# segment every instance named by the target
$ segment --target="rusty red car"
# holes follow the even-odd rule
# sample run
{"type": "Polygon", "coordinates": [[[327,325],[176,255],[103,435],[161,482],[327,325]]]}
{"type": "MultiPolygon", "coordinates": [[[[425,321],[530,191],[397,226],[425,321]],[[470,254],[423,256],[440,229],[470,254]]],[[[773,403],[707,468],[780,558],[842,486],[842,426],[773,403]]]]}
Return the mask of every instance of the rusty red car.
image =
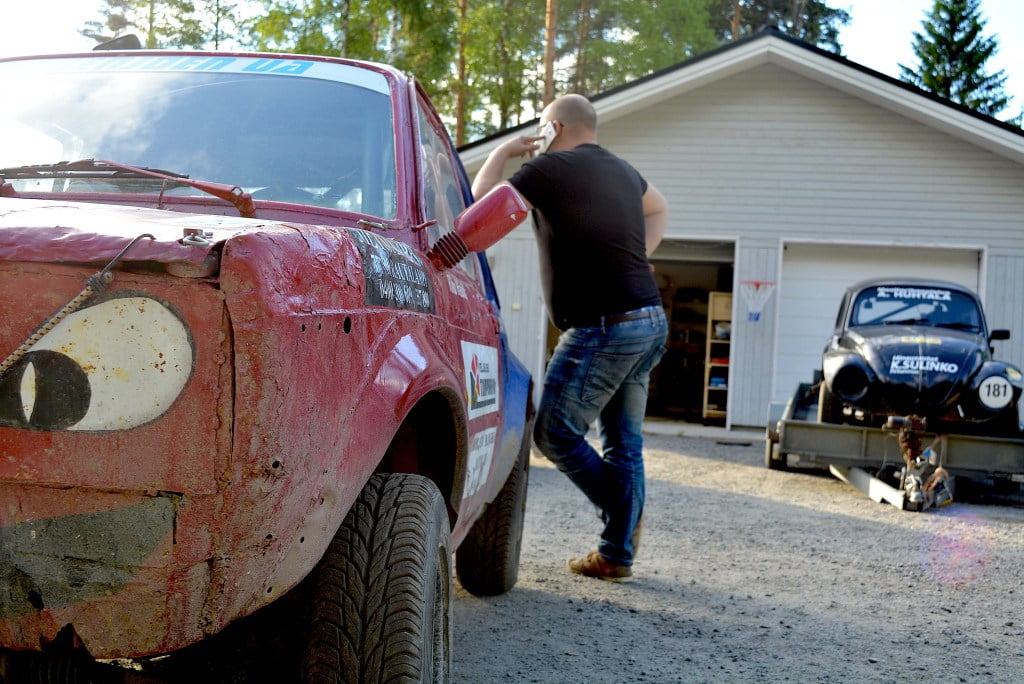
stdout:
{"type": "Polygon", "coordinates": [[[296,679],[306,681],[407,678],[443,682],[450,670],[452,575],[472,594],[501,594],[516,582],[526,489],[532,414],[530,375],[509,350],[493,281],[483,251],[527,215],[514,194],[500,188],[477,202],[446,130],[420,83],[391,67],[342,59],[300,55],[110,50],[85,54],[0,59],[0,307],[0,659],[7,673],[28,672],[43,658],[85,653],[94,662],[173,654],[284,598],[301,603],[302,652],[294,654],[296,679]]]}

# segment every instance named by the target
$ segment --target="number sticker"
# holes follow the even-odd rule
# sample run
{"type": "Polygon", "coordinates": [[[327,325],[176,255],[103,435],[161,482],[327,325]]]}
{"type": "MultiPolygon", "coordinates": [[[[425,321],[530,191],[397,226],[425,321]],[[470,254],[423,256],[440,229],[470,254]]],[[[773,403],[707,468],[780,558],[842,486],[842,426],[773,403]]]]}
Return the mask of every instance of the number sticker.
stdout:
{"type": "Polygon", "coordinates": [[[1009,405],[1013,394],[1011,383],[1006,378],[999,376],[990,376],[981,382],[979,389],[979,399],[984,406],[990,409],[1002,409],[1009,405]]]}

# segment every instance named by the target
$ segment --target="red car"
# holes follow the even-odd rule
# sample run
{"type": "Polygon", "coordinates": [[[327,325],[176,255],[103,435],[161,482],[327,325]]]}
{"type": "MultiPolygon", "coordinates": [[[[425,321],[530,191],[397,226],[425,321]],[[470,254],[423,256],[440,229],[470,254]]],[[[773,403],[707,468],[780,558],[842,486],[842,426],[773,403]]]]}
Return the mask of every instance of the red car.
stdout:
{"type": "Polygon", "coordinates": [[[185,52],[104,51],[87,54],[0,60],[0,356],[0,658],[11,675],[67,649],[102,660],[172,653],[285,596],[303,603],[303,651],[294,655],[300,678],[448,678],[452,553],[459,579],[467,590],[484,595],[507,591],[516,581],[532,419],[530,375],[509,351],[486,258],[467,249],[485,248],[526,216],[513,195],[500,191],[471,206],[469,183],[437,113],[418,83],[387,66],[323,57],[185,52]]]}

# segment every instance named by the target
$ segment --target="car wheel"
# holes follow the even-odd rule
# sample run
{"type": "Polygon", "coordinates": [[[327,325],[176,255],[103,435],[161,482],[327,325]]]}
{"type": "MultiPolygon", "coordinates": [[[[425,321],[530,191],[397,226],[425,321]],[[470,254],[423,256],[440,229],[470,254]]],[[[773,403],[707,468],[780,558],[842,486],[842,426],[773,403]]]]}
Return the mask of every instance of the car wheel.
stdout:
{"type": "Polygon", "coordinates": [[[472,527],[456,553],[456,570],[458,578],[463,587],[472,594],[485,596],[502,594],[510,590],[517,582],[529,473],[530,435],[532,431],[526,430],[517,461],[496,498],[487,507],[472,527]]]}
{"type": "Polygon", "coordinates": [[[451,607],[450,534],[446,504],[434,483],[425,477],[409,474],[378,474],[371,478],[329,546],[312,579],[304,673],[304,682],[381,681],[418,681],[445,682],[450,679],[451,607]]]}
{"type": "Polygon", "coordinates": [[[818,409],[818,423],[824,423],[839,424],[843,422],[842,404],[840,400],[836,398],[834,394],[830,392],[824,382],[822,382],[819,390],[818,409]]]}

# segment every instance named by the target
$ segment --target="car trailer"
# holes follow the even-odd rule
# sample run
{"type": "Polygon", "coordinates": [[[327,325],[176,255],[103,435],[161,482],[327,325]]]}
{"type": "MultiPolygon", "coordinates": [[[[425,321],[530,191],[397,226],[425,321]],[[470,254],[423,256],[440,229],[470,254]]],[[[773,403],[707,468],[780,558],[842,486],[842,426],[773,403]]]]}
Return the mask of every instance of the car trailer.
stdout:
{"type": "Polygon", "coordinates": [[[902,510],[920,511],[952,501],[954,477],[972,480],[990,480],[998,490],[1011,491],[1019,489],[1024,479],[1024,438],[999,438],[973,435],[928,433],[926,426],[910,425],[907,418],[891,419],[885,427],[822,423],[818,417],[818,384],[802,383],[788,402],[770,404],[766,431],[765,464],[769,469],[782,470],[799,467],[826,468],[835,476],[859,489],[876,502],[885,501],[902,510]],[[922,492],[922,479],[937,471],[948,475],[936,491],[922,492]],[[905,458],[903,446],[908,438],[918,446],[910,462],[905,458]]]}

